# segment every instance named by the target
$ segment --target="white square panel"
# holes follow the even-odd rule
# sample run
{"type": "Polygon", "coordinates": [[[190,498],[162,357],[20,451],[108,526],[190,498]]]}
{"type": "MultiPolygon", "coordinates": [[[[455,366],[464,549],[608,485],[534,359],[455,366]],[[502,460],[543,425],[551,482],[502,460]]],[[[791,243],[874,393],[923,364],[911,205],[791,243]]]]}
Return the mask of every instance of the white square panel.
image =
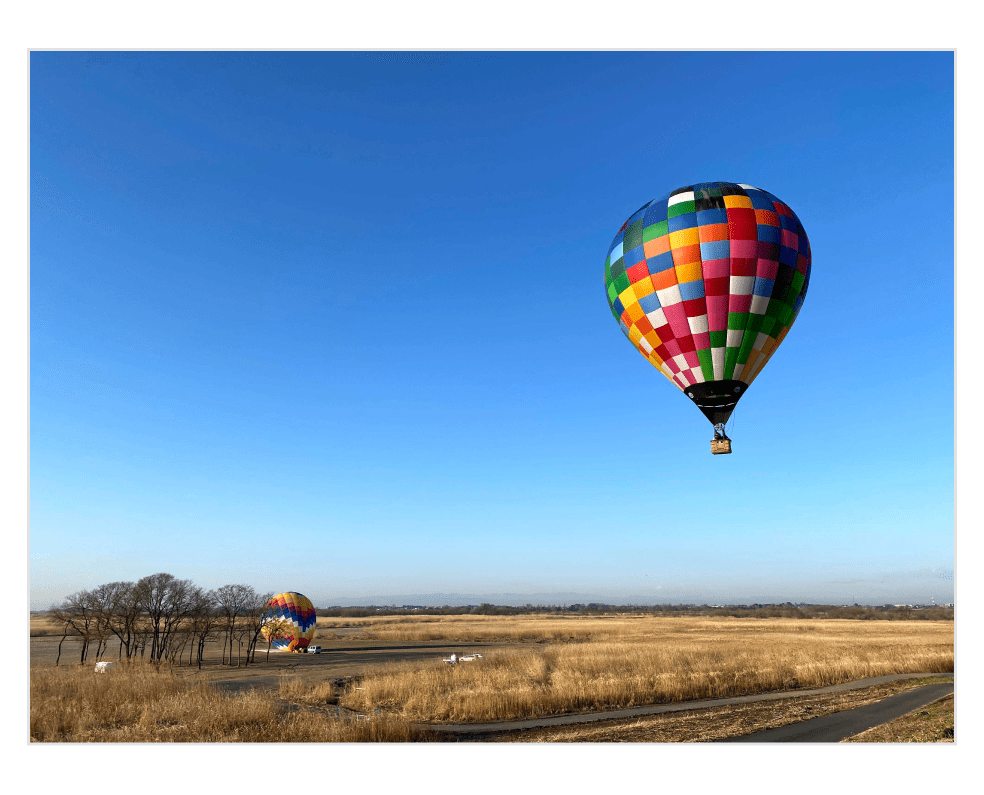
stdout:
{"type": "Polygon", "coordinates": [[[755,280],[755,276],[730,276],[730,293],[733,295],[750,295],[753,290],[755,280]]]}
{"type": "Polygon", "coordinates": [[[708,319],[706,314],[695,317],[687,317],[692,334],[704,333],[708,332],[708,319]]]}
{"type": "Polygon", "coordinates": [[[750,313],[758,315],[762,315],[766,312],[770,298],[763,296],[757,295],[753,296],[750,308],[750,313]]]}
{"type": "Polygon", "coordinates": [[[662,307],[671,306],[682,302],[682,298],[678,285],[673,285],[664,289],[656,291],[657,297],[662,307]]]}
{"type": "Polygon", "coordinates": [[[662,308],[660,308],[645,315],[654,329],[659,328],[667,324],[667,320],[662,308]]]}

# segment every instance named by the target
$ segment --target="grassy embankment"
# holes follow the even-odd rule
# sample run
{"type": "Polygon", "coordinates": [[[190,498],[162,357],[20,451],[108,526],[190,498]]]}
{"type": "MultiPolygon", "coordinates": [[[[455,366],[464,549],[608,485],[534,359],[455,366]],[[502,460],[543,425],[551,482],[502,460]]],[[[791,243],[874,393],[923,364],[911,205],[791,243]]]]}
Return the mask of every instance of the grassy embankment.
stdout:
{"type": "Polygon", "coordinates": [[[877,726],[843,741],[848,742],[883,743],[924,742],[954,742],[954,695],[950,694],[942,698],[881,726],[877,726]]]}
{"type": "MultiPolygon", "coordinates": [[[[379,640],[468,642],[546,640],[549,644],[528,649],[489,649],[484,659],[452,666],[437,662],[424,666],[395,665],[362,679],[359,690],[350,690],[339,700],[343,706],[366,713],[378,708],[389,714],[416,721],[484,722],[813,687],[895,673],[951,671],[953,663],[953,622],[702,618],[635,615],[593,618],[455,616],[435,618],[319,619],[319,631],[334,634],[336,627],[359,627],[364,638],[379,640]]],[[[322,704],[328,690],[321,687],[293,694],[299,700],[322,704]]]]}
{"type": "Polygon", "coordinates": [[[224,694],[207,685],[175,674],[167,666],[159,669],[150,663],[131,663],[102,674],[95,673],[91,665],[31,668],[31,740],[54,742],[400,742],[431,740],[430,734],[399,718],[372,715],[361,721],[342,720],[314,710],[291,711],[273,694],[250,689],[236,695],[224,694]]]}

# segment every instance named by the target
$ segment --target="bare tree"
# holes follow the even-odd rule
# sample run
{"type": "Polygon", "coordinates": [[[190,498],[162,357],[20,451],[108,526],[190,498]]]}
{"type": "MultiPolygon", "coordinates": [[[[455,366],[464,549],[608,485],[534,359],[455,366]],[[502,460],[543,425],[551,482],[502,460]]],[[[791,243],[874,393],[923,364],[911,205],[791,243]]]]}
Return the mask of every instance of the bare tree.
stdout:
{"type": "Polygon", "coordinates": [[[140,613],[139,594],[133,582],[112,582],[100,586],[91,593],[96,608],[99,625],[105,633],[115,635],[119,640],[119,659],[125,654],[128,660],[135,651],[135,641],[140,613]]]}
{"type": "Polygon", "coordinates": [[[152,637],[151,648],[151,660],[160,661],[168,650],[173,650],[172,636],[182,622],[188,618],[193,602],[192,593],[194,587],[190,580],[180,580],[167,573],[159,573],[142,578],[137,582],[136,589],[141,608],[146,613],[152,637]]]}
{"type": "Polygon", "coordinates": [[[60,605],[51,609],[51,613],[56,619],[72,629],[80,636],[81,642],[80,665],[85,662],[90,644],[96,633],[97,614],[91,592],[83,590],[71,595],[60,605]]]}
{"type": "Polygon", "coordinates": [[[264,621],[267,611],[267,604],[272,597],[274,593],[258,594],[250,585],[244,594],[243,606],[244,632],[247,642],[246,663],[255,661],[255,651],[264,625],[264,621]]]}
{"type": "Polygon", "coordinates": [[[265,632],[267,640],[266,662],[269,662],[269,654],[274,640],[289,633],[291,625],[287,620],[281,617],[270,616],[263,624],[263,629],[265,632]]]}
{"type": "MultiPolygon", "coordinates": [[[[189,616],[189,630],[192,636],[194,644],[194,656],[199,669],[201,669],[205,645],[208,640],[212,638],[222,619],[222,615],[217,607],[218,599],[214,591],[206,591],[196,586],[191,593],[192,604],[189,616]]],[[[193,664],[190,658],[189,665],[193,664]]]]}
{"type": "MultiPolygon", "coordinates": [[[[224,619],[225,638],[222,661],[226,663],[225,650],[227,644],[229,649],[229,664],[232,664],[233,651],[235,639],[240,636],[242,627],[240,620],[244,613],[248,592],[254,590],[249,586],[230,584],[217,589],[215,593],[217,606],[224,619]]],[[[240,659],[241,657],[241,642],[240,644],[240,659]]]]}

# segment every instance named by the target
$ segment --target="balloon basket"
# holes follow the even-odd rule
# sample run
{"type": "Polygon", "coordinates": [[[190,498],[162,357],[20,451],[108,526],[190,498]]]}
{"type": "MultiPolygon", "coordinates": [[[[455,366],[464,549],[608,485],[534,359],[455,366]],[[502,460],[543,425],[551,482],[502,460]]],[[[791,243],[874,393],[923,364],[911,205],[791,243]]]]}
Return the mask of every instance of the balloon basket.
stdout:
{"type": "Polygon", "coordinates": [[[729,438],[711,439],[711,451],[713,455],[728,454],[732,454],[731,441],[729,438]]]}

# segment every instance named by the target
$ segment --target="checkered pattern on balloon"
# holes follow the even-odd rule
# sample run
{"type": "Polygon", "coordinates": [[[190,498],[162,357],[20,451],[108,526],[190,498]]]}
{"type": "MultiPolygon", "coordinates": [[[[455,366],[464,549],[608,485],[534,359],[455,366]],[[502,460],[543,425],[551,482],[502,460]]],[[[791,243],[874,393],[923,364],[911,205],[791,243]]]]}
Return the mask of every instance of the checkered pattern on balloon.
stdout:
{"type": "Polygon", "coordinates": [[[294,592],[285,592],[272,597],[266,605],[262,630],[263,637],[268,640],[273,648],[291,651],[304,651],[316,634],[316,611],[311,601],[302,594],[294,592]]]}
{"type": "Polygon", "coordinates": [[[646,204],[626,220],[612,242],[605,264],[604,279],[610,309],[622,330],[639,352],[677,388],[689,395],[716,428],[726,422],[737,400],[758,376],[791,328],[805,300],[811,269],[810,243],[801,223],[791,208],[769,192],[744,184],[709,182],[682,187],[646,204]]]}

